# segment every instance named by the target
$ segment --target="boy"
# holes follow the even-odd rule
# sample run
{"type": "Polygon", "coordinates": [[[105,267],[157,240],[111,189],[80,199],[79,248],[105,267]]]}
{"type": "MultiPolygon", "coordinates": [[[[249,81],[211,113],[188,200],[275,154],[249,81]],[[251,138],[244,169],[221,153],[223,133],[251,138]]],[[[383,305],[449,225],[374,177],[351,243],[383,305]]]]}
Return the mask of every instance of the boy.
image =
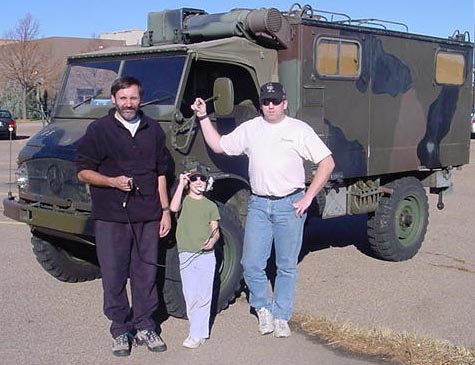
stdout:
{"type": "Polygon", "coordinates": [[[208,177],[196,171],[181,174],[178,186],[170,204],[171,211],[179,213],[176,237],[179,256],[183,292],[185,299],[190,328],[189,335],[183,343],[184,347],[194,349],[202,345],[209,336],[209,324],[213,285],[216,260],[213,249],[220,236],[218,224],[220,217],[217,205],[205,197],[204,193],[207,189],[207,183],[208,177]],[[182,202],[184,192],[188,187],[188,191],[182,202]]]}

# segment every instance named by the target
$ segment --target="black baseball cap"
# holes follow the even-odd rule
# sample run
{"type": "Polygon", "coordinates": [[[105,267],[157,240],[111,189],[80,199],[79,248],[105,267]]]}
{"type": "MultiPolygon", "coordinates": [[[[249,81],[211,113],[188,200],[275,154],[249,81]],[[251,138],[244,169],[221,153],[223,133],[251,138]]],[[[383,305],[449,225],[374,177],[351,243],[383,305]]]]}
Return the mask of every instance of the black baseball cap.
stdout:
{"type": "Polygon", "coordinates": [[[270,82],[261,86],[260,93],[260,100],[272,99],[277,100],[285,100],[286,98],[286,91],[284,87],[281,83],[277,82],[270,82]]]}
{"type": "Polygon", "coordinates": [[[193,168],[188,171],[189,174],[188,177],[191,177],[195,175],[199,175],[200,177],[207,178],[209,174],[205,169],[201,168],[193,168]]]}

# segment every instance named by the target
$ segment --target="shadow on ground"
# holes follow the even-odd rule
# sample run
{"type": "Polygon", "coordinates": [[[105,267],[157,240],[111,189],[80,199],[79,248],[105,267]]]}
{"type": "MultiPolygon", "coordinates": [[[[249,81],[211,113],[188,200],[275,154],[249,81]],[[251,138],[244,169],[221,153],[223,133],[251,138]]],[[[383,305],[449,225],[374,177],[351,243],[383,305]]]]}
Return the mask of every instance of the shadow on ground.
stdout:
{"type": "MultiPolygon", "coordinates": [[[[13,141],[16,140],[22,140],[30,138],[30,136],[28,135],[17,135],[15,139],[13,139],[13,141]]],[[[9,142],[10,140],[10,138],[8,137],[2,136],[4,137],[0,137],[0,141],[9,142]]]]}
{"type": "Polygon", "coordinates": [[[347,216],[329,219],[323,219],[315,217],[309,217],[305,225],[303,242],[301,251],[299,257],[299,263],[309,253],[332,247],[344,247],[354,245],[359,251],[368,256],[372,256],[369,247],[367,232],[367,220],[368,218],[366,214],[361,215],[347,216]]]}

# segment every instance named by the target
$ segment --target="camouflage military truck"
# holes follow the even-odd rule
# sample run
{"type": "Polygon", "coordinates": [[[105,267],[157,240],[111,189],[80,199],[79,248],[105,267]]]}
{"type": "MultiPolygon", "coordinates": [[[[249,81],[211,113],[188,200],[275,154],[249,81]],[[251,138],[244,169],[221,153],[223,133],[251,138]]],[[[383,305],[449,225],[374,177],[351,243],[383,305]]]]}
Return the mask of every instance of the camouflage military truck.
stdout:
{"type": "MultiPolygon", "coordinates": [[[[147,30],[138,46],[102,50],[70,57],[51,123],[29,140],[18,157],[18,195],[4,199],[4,215],[31,226],[33,250],[42,267],[59,280],[73,282],[100,278],[100,271],[95,258],[94,233],[90,218],[90,188],[77,180],[73,161],[78,142],[90,122],[106,114],[111,105],[110,84],[120,75],[131,75],[143,81],[145,92],[142,109],[162,125],[174,161],[168,176],[172,186],[179,173],[193,166],[207,171],[215,180],[211,196],[220,205],[222,239],[217,249],[218,265],[216,311],[225,308],[240,288],[242,276],[240,257],[249,188],[246,157],[230,157],[214,154],[206,145],[190,107],[196,96],[208,99],[208,108],[219,132],[225,134],[259,112],[258,91],[262,83],[279,80],[287,88],[289,103],[288,114],[308,122],[333,151],[336,167],[325,189],[315,200],[312,214],[325,218],[366,214],[368,242],[374,256],[389,261],[407,260],[417,253],[425,236],[428,223],[428,192],[439,195],[438,207],[443,208],[443,193],[452,186],[452,170],[469,162],[470,128],[468,119],[472,101],[473,46],[466,33],[456,32],[446,39],[411,34],[403,24],[372,19],[353,19],[346,15],[314,10],[311,6],[294,4],[287,12],[274,9],[236,9],[220,14],[207,14],[204,10],[186,8],[149,13],[147,30]]],[[[184,316],[176,252],[172,237],[162,247],[161,263],[166,266],[160,278],[168,311],[175,316],[184,316]]],[[[306,171],[309,182],[316,167],[308,163],[306,171]]]]}

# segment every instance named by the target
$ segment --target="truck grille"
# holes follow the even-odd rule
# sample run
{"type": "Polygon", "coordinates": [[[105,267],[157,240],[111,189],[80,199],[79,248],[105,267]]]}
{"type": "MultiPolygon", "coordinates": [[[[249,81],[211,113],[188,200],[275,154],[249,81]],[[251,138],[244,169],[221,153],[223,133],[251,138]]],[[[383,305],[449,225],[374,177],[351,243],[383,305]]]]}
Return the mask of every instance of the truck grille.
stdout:
{"type": "Polygon", "coordinates": [[[74,162],[65,160],[50,158],[40,158],[23,162],[18,171],[19,192],[20,198],[30,201],[43,203],[65,207],[76,207],[74,208],[89,210],[90,204],[90,193],[88,187],[78,181],[74,162]]]}

